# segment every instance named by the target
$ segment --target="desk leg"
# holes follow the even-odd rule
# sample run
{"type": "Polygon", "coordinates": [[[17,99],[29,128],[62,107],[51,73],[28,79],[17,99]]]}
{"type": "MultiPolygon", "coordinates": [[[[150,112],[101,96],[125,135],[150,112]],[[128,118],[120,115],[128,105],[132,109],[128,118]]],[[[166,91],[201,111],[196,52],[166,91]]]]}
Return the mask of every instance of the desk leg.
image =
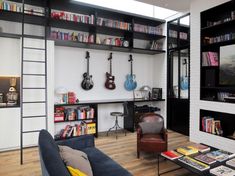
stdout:
{"type": "Polygon", "coordinates": [[[158,161],[158,176],[160,175],[159,172],[160,168],[159,167],[160,167],[159,160],[160,156],[159,158],[159,154],[157,154],[158,158],[157,156],[158,161]]]}

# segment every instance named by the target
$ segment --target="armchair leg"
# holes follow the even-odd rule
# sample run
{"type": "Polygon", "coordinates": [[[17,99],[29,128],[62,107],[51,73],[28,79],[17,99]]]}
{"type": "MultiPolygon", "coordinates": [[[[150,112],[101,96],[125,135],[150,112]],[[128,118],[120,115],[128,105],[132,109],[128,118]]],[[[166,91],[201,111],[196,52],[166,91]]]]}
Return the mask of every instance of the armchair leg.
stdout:
{"type": "Polygon", "coordinates": [[[138,152],[137,150],[137,158],[139,158],[140,154],[139,150],[138,152]]]}

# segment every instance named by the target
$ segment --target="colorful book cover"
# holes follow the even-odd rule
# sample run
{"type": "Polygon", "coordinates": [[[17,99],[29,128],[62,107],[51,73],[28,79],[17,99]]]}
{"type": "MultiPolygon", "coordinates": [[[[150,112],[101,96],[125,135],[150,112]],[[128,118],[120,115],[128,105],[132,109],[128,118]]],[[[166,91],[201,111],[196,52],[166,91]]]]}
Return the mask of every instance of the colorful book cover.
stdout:
{"type": "Polygon", "coordinates": [[[214,163],[217,161],[214,159],[209,157],[205,154],[201,154],[199,155],[194,157],[195,159],[202,162],[206,164],[210,164],[209,165],[214,163]]]}
{"type": "Polygon", "coordinates": [[[173,150],[169,151],[163,152],[161,154],[162,156],[167,158],[171,160],[177,159],[183,156],[183,155],[180,154],[173,150]]]}
{"type": "Polygon", "coordinates": [[[178,159],[180,161],[192,167],[201,171],[202,171],[206,170],[210,168],[210,166],[205,164],[190,157],[186,156],[183,157],[178,159]]]}
{"type": "Polygon", "coordinates": [[[178,152],[184,155],[190,155],[198,153],[198,150],[187,147],[179,147],[181,148],[177,148],[177,152],[178,152]]]}
{"type": "Polygon", "coordinates": [[[224,153],[219,150],[215,150],[217,151],[213,151],[206,154],[208,157],[215,159],[218,161],[222,162],[228,159],[229,159],[229,155],[224,153]]]}
{"type": "Polygon", "coordinates": [[[215,168],[211,169],[210,168],[210,173],[215,175],[218,176],[234,176],[235,174],[235,170],[232,169],[228,167],[222,165],[215,168]]]}
{"type": "Polygon", "coordinates": [[[197,150],[202,153],[210,151],[210,147],[207,146],[202,144],[194,144],[187,147],[197,150]]]}

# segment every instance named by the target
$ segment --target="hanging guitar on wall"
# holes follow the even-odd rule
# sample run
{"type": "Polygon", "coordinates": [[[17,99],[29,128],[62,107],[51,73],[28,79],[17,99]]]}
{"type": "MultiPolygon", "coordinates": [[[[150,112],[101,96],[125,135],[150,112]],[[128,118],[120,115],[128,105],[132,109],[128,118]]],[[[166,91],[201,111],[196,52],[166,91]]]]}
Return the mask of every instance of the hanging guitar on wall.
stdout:
{"type": "Polygon", "coordinates": [[[83,80],[81,84],[81,86],[84,90],[88,90],[92,89],[94,84],[92,80],[92,75],[89,74],[89,63],[90,55],[88,51],[86,53],[86,57],[85,57],[87,60],[87,73],[86,71],[83,75],[83,80]]]}
{"type": "Polygon", "coordinates": [[[130,57],[128,61],[131,63],[131,73],[126,76],[126,80],[124,84],[125,89],[129,91],[134,90],[137,86],[137,82],[135,80],[136,77],[133,73],[133,62],[132,55],[130,55],[130,57]]]}
{"type": "Polygon", "coordinates": [[[180,85],[182,86],[180,86],[182,90],[187,90],[188,88],[188,70],[187,65],[188,67],[187,59],[184,59],[183,65],[185,65],[185,75],[181,77],[181,84],[180,85]]]}
{"type": "Polygon", "coordinates": [[[116,86],[114,82],[115,78],[112,74],[112,53],[110,53],[110,55],[108,59],[108,60],[110,63],[110,72],[108,72],[110,73],[106,72],[106,78],[105,87],[108,89],[112,90],[116,88],[116,86]]]}

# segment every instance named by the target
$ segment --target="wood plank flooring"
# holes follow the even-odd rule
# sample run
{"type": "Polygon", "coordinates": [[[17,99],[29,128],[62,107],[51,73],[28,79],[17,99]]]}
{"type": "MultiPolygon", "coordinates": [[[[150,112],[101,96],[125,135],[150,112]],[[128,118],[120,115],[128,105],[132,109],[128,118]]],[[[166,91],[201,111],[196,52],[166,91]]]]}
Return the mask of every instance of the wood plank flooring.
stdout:
{"type": "MultiPolygon", "coordinates": [[[[118,139],[116,140],[115,136],[111,134],[107,137],[101,134],[95,142],[96,143],[96,147],[108,155],[117,162],[125,168],[135,176],[157,176],[157,160],[155,155],[150,153],[141,153],[140,158],[141,159],[137,159],[136,154],[136,133],[127,133],[127,136],[121,133],[120,132],[118,139]]],[[[24,149],[24,165],[20,165],[20,155],[19,157],[20,152],[18,150],[14,151],[0,153],[0,176],[40,176],[41,174],[38,152],[37,146],[36,148],[24,149]]],[[[169,131],[169,137],[168,144],[169,150],[181,146],[190,144],[188,137],[171,131],[169,131]]],[[[162,172],[170,169],[177,168],[177,166],[169,161],[160,160],[160,168],[162,172]]],[[[191,176],[192,174],[187,171],[183,169],[182,169],[163,175],[164,176],[191,176]]]]}

